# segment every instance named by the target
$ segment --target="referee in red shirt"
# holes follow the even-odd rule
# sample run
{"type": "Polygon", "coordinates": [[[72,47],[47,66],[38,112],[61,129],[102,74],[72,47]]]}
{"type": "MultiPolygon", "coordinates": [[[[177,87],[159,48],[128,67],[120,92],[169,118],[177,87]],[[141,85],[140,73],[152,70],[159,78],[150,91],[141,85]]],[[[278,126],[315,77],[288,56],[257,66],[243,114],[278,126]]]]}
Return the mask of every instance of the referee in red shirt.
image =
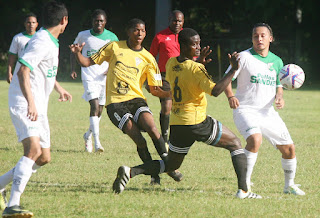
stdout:
{"type": "MultiPolygon", "coordinates": [[[[175,10],[171,12],[169,19],[169,26],[165,29],[156,34],[152,42],[150,49],[150,53],[155,57],[159,54],[158,63],[161,73],[163,86],[161,87],[165,91],[170,91],[170,84],[165,80],[166,72],[165,66],[169,58],[179,56],[180,52],[180,46],[178,42],[178,36],[179,32],[183,29],[184,19],[184,15],[180,10],[175,10]]],[[[168,134],[170,113],[172,105],[172,97],[166,98],[160,98],[161,107],[160,118],[160,123],[162,135],[166,143],[168,140],[168,134]]]]}

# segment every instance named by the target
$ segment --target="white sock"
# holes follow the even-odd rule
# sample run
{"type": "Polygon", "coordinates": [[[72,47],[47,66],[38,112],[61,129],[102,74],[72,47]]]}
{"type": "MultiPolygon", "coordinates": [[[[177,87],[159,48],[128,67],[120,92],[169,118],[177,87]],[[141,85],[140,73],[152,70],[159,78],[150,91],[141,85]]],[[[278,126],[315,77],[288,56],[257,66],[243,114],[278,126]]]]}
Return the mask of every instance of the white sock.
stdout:
{"type": "Polygon", "coordinates": [[[296,157],[292,159],[281,159],[282,167],[284,171],[285,183],[285,188],[290,187],[288,186],[294,185],[294,180],[296,171],[297,163],[296,157]]]}
{"type": "Polygon", "coordinates": [[[10,207],[16,205],[20,205],[20,198],[32,174],[32,166],[34,165],[35,161],[27,157],[23,156],[18,162],[15,168],[14,172],[13,181],[11,189],[11,194],[10,199],[8,203],[8,207],[10,207]]]}
{"type": "MultiPolygon", "coordinates": [[[[0,177],[0,190],[2,190],[11,182],[12,182],[14,173],[15,167],[11,169],[6,173],[4,174],[0,177]]],[[[3,191],[0,191],[1,192],[3,191]]]]}
{"type": "Polygon", "coordinates": [[[98,116],[94,116],[90,117],[90,128],[95,141],[95,145],[99,145],[101,144],[99,138],[99,120],[98,116]]]}
{"type": "Polygon", "coordinates": [[[246,181],[248,186],[252,185],[251,184],[251,177],[253,170],[254,167],[257,159],[258,153],[259,152],[255,153],[251,152],[245,149],[244,150],[244,151],[247,157],[247,170],[246,181]]]}
{"type": "Polygon", "coordinates": [[[35,163],[34,163],[32,167],[32,173],[36,173],[37,172],[37,168],[38,169],[42,166],[40,166],[35,163]]]}

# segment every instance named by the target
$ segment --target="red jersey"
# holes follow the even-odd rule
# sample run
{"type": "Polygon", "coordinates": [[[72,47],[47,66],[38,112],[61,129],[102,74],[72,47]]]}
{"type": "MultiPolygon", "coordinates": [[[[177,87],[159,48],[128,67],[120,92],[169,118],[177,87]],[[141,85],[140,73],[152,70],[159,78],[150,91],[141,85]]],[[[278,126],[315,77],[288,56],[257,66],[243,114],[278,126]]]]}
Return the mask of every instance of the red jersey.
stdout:
{"type": "Polygon", "coordinates": [[[153,40],[150,48],[150,52],[155,58],[159,53],[158,65],[160,69],[160,72],[166,72],[165,66],[169,58],[174,57],[176,57],[180,55],[180,46],[178,42],[178,34],[174,34],[170,29],[169,27],[165,29],[156,34],[156,35],[153,40]]]}

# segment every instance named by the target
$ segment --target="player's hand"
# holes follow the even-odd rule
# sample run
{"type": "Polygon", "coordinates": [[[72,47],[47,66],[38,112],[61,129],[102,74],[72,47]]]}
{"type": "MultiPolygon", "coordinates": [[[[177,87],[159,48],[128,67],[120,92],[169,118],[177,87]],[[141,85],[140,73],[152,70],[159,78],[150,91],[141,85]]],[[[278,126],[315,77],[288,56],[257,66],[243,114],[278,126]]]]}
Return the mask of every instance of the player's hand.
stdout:
{"type": "Polygon", "coordinates": [[[78,44],[75,44],[69,45],[69,47],[71,51],[71,52],[76,53],[82,52],[81,51],[82,49],[85,44],[85,43],[84,41],[81,45],[77,43],[78,44]]]}
{"type": "Polygon", "coordinates": [[[200,54],[200,55],[197,60],[197,62],[204,64],[204,65],[209,63],[213,60],[210,58],[207,59],[207,57],[212,53],[212,49],[211,51],[210,46],[206,46],[202,48],[200,54]]]}
{"type": "Polygon", "coordinates": [[[7,76],[7,82],[10,84],[12,80],[12,76],[13,77],[11,73],[10,72],[7,76]]]}
{"type": "Polygon", "coordinates": [[[77,78],[77,74],[74,70],[70,75],[70,76],[72,79],[76,79],[77,78]]]}
{"type": "Polygon", "coordinates": [[[38,117],[38,113],[35,105],[34,102],[32,102],[28,104],[28,106],[27,117],[32,121],[36,121],[38,117]]]}
{"type": "Polygon", "coordinates": [[[284,107],[285,103],[284,99],[281,97],[276,97],[275,102],[276,108],[278,109],[282,109],[284,107]]]}
{"type": "Polygon", "coordinates": [[[230,55],[229,53],[228,55],[229,61],[231,66],[233,70],[238,70],[239,66],[239,62],[240,58],[239,57],[239,53],[235,52],[234,52],[230,55]]]}
{"type": "Polygon", "coordinates": [[[63,89],[59,92],[60,96],[58,100],[61,102],[63,102],[67,101],[72,102],[72,95],[67,92],[67,91],[63,89]]]}
{"type": "Polygon", "coordinates": [[[239,100],[234,96],[229,98],[228,99],[228,100],[230,108],[234,109],[238,108],[240,104],[239,105],[239,100]]]}

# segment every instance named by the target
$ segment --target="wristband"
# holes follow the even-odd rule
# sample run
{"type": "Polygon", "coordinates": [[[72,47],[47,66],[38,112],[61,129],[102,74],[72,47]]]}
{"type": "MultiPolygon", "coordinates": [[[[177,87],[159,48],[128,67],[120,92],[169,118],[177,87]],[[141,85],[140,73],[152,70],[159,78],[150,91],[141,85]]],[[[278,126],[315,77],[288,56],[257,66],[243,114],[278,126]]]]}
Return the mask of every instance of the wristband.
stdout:
{"type": "Polygon", "coordinates": [[[229,99],[227,100],[231,100],[230,99],[236,96],[232,96],[227,98],[229,99]]]}

